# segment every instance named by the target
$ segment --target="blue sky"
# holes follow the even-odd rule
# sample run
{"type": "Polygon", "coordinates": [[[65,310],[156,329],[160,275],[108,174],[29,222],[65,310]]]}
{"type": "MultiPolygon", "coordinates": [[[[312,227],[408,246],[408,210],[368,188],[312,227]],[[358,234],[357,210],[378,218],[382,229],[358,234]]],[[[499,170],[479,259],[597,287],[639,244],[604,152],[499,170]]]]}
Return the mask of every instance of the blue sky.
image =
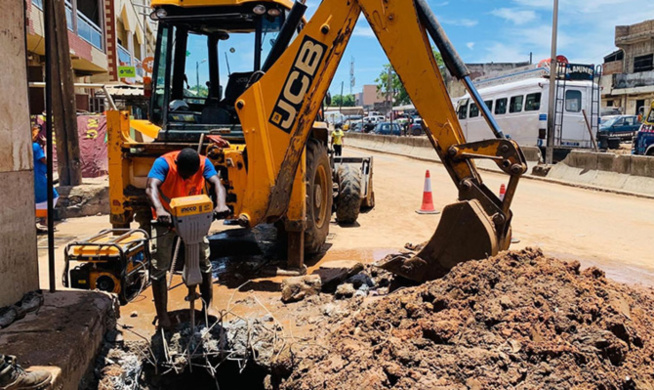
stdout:
{"type": "MultiPolygon", "coordinates": [[[[534,63],[549,57],[553,0],[427,0],[463,60],[469,63],[528,61],[532,51],[534,63]]],[[[614,26],[631,24],[654,18],[654,0],[560,0],[558,53],[566,56],[571,62],[600,64],[605,56],[614,50],[614,26]]],[[[358,94],[364,84],[373,84],[383,67],[388,61],[366,20],[362,14],[330,88],[332,95],[340,94],[340,85],[344,82],[344,93],[350,93],[350,62],[354,59],[356,85],[351,91],[358,94]]],[[[229,40],[220,45],[220,64],[223,82],[226,78],[224,53],[230,46],[235,49],[234,53],[227,53],[232,71],[251,69],[253,59],[251,38],[241,38],[235,33],[229,40]]],[[[195,42],[190,48],[189,63],[192,67],[206,57],[206,43],[195,42]]],[[[320,0],[308,0],[307,18],[312,15],[320,4],[320,0]]],[[[200,77],[203,85],[209,67],[205,62],[200,67],[200,77]]],[[[191,84],[195,84],[195,69],[187,72],[191,84]]]]}

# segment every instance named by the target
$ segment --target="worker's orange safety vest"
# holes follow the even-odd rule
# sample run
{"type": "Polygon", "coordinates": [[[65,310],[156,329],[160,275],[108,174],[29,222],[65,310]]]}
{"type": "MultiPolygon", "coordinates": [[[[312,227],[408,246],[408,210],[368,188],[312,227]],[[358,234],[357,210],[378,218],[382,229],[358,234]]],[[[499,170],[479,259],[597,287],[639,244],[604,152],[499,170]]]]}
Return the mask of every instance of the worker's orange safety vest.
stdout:
{"type": "Polygon", "coordinates": [[[165,209],[170,212],[170,202],[173,198],[196,195],[205,193],[205,180],[203,175],[206,161],[206,157],[200,155],[200,166],[198,171],[192,176],[189,179],[185,180],[179,175],[176,162],[179,151],[166,153],[162,156],[168,164],[169,168],[166,178],[159,188],[160,200],[165,209]]]}

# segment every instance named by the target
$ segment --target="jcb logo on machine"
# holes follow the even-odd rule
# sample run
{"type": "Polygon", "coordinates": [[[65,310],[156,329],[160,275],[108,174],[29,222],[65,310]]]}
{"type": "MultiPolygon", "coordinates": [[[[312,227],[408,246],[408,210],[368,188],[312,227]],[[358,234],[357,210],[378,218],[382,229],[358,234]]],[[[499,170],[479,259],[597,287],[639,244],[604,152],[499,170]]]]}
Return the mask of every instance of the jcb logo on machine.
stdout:
{"type": "Polygon", "coordinates": [[[285,132],[289,133],[295,122],[299,110],[304,98],[310,87],[313,81],[318,68],[322,62],[327,46],[307,36],[305,36],[300,49],[269,120],[273,124],[280,128],[285,132]]]}

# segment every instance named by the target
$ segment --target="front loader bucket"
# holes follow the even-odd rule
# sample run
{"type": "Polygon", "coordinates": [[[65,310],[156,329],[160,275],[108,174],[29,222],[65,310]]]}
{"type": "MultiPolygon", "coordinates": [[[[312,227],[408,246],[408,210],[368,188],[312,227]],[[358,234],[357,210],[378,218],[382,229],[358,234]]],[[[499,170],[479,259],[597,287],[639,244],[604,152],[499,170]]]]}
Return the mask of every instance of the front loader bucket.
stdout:
{"type": "Polygon", "coordinates": [[[498,254],[499,249],[498,236],[493,223],[477,200],[462,201],[449,205],[444,208],[439,224],[433,236],[418,254],[410,258],[400,256],[382,260],[377,266],[398,275],[411,280],[422,282],[439,278],[443,276],[456,265],[464,261],[481,259],[498,254]]]}

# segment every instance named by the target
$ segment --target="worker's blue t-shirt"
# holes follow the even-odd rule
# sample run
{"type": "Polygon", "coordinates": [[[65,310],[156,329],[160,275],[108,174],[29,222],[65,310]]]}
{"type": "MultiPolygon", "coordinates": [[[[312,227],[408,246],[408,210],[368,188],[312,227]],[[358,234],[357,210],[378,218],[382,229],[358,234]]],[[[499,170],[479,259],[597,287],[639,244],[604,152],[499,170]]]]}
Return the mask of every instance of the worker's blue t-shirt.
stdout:
{"type": "MultiPolygon", "coordinates": [[[[167,161],[162,157],[158,157],[155,161],[148,175],[148,178],[158,179],[163,182],[165,181],[167,175],[169,170],[169,166],[167,161]]],[[[206,180],[218,174],[215,168],[208,160],[204,167],[203,176],[206,180]]]]}
{"type": "MultiPolygon", "coordinates": [[[[39,203],[47,201],[47,165],[40,160],[45,157],[44,149],[37,142],[33,142],[33,154],[34,176],[35,202],[39,203]]],[[[53,188],[53,197],[56,198],[59,196],[56,190],[53,188]]]]}

